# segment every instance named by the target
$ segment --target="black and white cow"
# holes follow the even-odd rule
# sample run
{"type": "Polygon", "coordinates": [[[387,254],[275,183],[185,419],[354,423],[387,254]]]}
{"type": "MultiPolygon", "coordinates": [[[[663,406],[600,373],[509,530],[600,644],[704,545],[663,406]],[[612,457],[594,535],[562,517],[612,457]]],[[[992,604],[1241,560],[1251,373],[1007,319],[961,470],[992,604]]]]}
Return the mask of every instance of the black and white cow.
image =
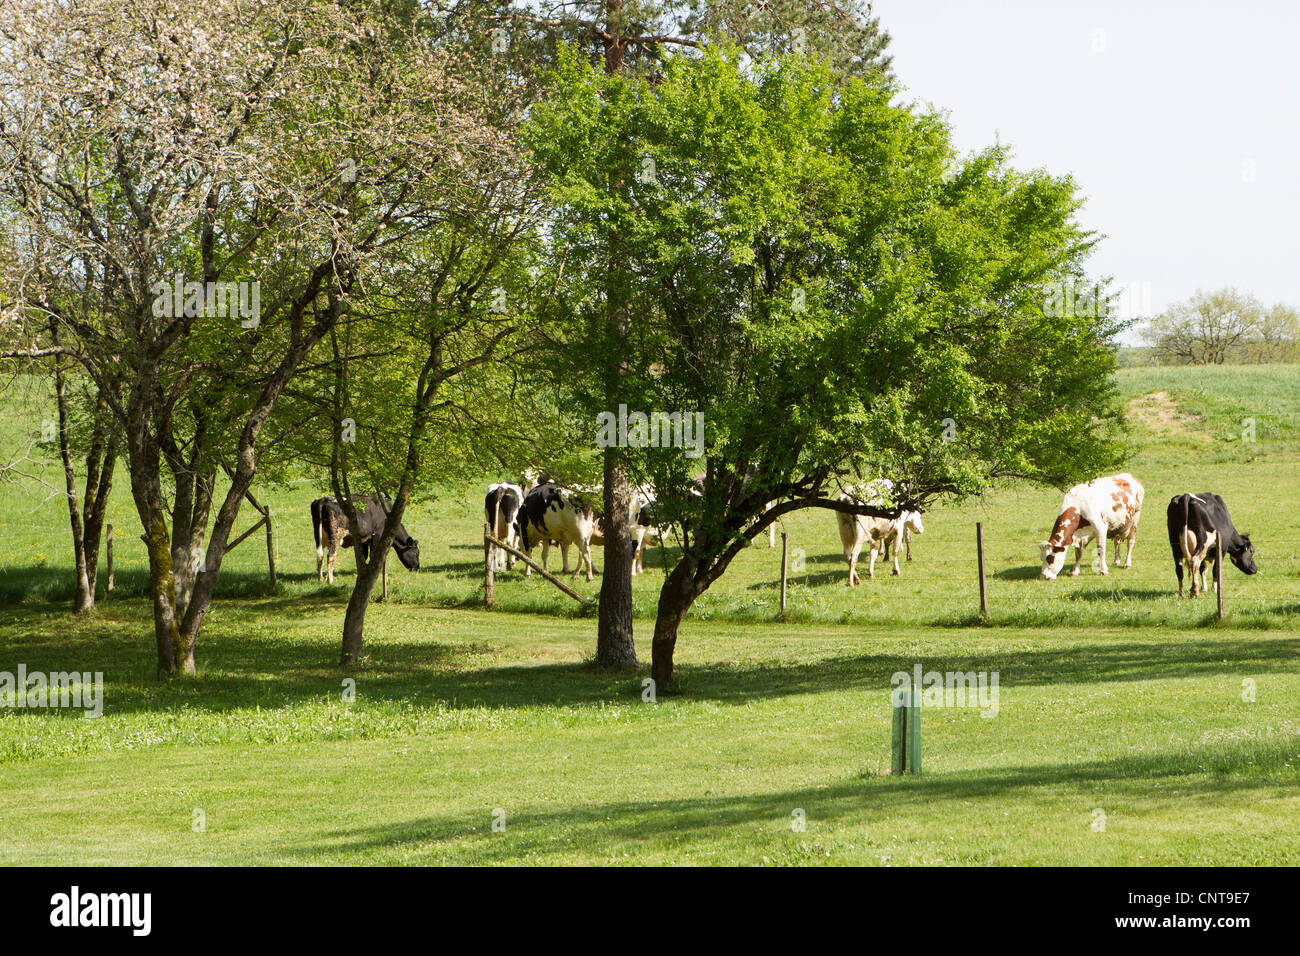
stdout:
{"type": "MultiPolygon", "coordinates": [[[[590,551],[590,541],[596,526],[596,513],[589,496],[569,490],[548,482],[534,487],[526,493],[517,519],[522,551],[529,555],[538,544],[542,545],[542,568],[546,567],[551,543],[555,542],[561,549],[564,573],[570,573],[568,549],[571,544],[577,546],[579,555],[578,567],[571,572],[576,576],[585,564],[588,582],[594,580],[590,551]]],[[[530,576],[530,569],[526,567],[525,576],[530,576]]]]}
{"type": "Polygon", "coordinates": [[[1248,535],[1237,533],[1223,499],[1216,493],[1180,494],[1172,498],[1167,509],[1168,532],[1179,585],[1179,598],[1183,597],[1184,572],[1191,576],[1191,594],[1193,598],[1206,589],[1205,570],[1208,564],[1216,576],[1222,571],[1216,567],[1216,545],[1221,543],[1223,551],[1240,570],[1249,575],[1257,573],[1253,546],[1248,535]]]}
{"type": "MultiPolygon", "coordinates": [[[[341,507],[333,498],[324,497],[311,502],[311,511],[317,554],[318,581],[323,579],[322,566],[326,566],[329,584],[334,582],[334,565],[339,548],[353,546],[346,515],[341,507]]],[[[381,533],[390,508],[389,502],[381,501],[373,496],[363,496],[355,500],[359,528],[364,559],[368,560],[373,539],[381,533]]],[[[409,570],[419,570],[419,556],[418,541],[410,536],[403,525],[399,525],[392,546],[402,564],[409,570]]]]}
{"type": "MultiPolygon", "coordinates": [[[[494,537],[511,547],[519,548],[519,535],[516,519],[523,503],[524,492],[521,486],[507,482],[490,485],[485,498],[485,517],[494,537]]],[[[492,546],[491,561],[494,570],[503,570],[513,568],[514,554],[492,546]]]]}

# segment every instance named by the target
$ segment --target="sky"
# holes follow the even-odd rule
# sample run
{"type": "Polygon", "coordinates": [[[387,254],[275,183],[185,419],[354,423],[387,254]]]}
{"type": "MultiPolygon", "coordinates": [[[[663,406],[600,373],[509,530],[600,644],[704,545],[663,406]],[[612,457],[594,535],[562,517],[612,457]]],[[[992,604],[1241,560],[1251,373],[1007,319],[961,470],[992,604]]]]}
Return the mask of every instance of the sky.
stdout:
{"type": "Polygon", "coordinates": [[[1087,200],[1079,216],[1084,226],[1105,235],[1088,266],[1095,276],[1110,275],[1123,293],[1120,313],[1152,315],[1198,290],[1234,286],[1270,304],[1281,301],[1300,308],[1300,2],[1253,0],[1210,3],[1197,0],[875,0],[874,11],[892,38],[893,67],[909,99],[947,111],[957,147],[964,152],[1000,141],[1013,147],[1015,166],[1072,174],[1087,200]]]}

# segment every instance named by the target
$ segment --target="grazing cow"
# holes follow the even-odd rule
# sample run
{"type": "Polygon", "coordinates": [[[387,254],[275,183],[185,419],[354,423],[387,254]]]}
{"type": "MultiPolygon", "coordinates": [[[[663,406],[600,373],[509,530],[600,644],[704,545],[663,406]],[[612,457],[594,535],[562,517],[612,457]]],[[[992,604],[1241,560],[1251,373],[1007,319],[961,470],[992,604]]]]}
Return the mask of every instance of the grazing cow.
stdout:
{"type": "MultiPolygon", "coordinates": [[[[894,482],[887,478],[878,478],[857,487],[849,489],[856,499],[868,504],[893,504],[897,488],[894,482]]],[[[913,524],[905,522],[902,537],[908,563],[913,560],[910,544],[913,524]]],[[[893,538],[885,539],[883,554],[883,559],[890,560],[893,538]]]]}
{"type": "MultiPolygon", "coordinates": [[[[900,573],[898,559],[898,548],[907,528],[918,534],[924,533],[920,512],[905,509],[895,518],[876,517],[836,512],[839,533],[849,567],[848,587],[861,582],[856,569],[859,553],[865,541],[869,547],[869,563],[868,578],[874,578],[874,565],[886,542],[892,541],[894,546],[892,574],[896,576],[900,573]]],[[[839,496],[840,501],[856,503],[866,503],[846,491],[839,496]]]]}
{"type": "MultiPolygon", "coordinates": [[[[353,543],[345,513],[341,507],[333,498],[323,497],[310,503],[317,554],[318,581],[323,579],[322,566],[326,565],[329,583],[334,584],[334,566],[339,547],[350,547],[353,543]]],[[[389,503],[368,495],[355,499],[364,560],[369,560],[370,548],[374,538],[381,533],[390,508],[389,503]]],[[[419,570],[419,556],[418,541],[410,536],[403,525],[398,526],[392,546],[402,564],[409,570],[419,570]]]]}
{"type": "Polygon", "coordinates": [[[1179,585],[1179,597],[1183,598],[1184,566],[1191,579],[1191,594],[1193,598],[1205,590],[1205,566],[1211,564],[1216,579],[1221,570],[1217,566],[1216,545],[1221,543],[1223,551],[1240,570],[1249,575],[1257,573],[1253,547],[1249,535],[1237,533],[1223,500],[1217,493],[1181,494],[1172,498],[1167,509],[1168,532],[1179,585]]]}
{"type": "Polygon", "coordinates": [[[646,550],[653,538],[661,547],[670,530],[659,524],[658,507],[652,492],[645,488],[634,489],[632,500],[632,539],[634,550],[632,574],[636,575],[644,572],[643,561],[646,550]]]}
{"type": "MultiPolygon", "coordinates": [[[[511,547],[519,548],[519,540],[516,518],[523,502],[524,492],[520,486],[506,482],[490,485],[485,498],[485,517],[494,537],[511,547]]],[[[514,555],[492,545],[490,558],[493,570],[504,570],[512,568],[515,561],[514,555]]]]}
{"type": "Polygon", "coordinates": [[[1047,580],[1054,580],[1064,568],[1068,547],[1074,545],[1076,558],[1071,576],[1079,575],[1082,550],[1096,537],[1100,574],[1107,575],[1106,551],[1108,538],[1116,540],[1115,561],[1119,567],[1130,568],[1144,493],[1144,486],[1129,473],[1121,473],[1074,486],[1065,495],[1049,539],[1040,543],[1041,577],[1047,580]],[[1125,562],[1119,566],[1119,545],[1122,541],[1127,543],[1125,562]]]}
{"type": "MultiPolygon", "coordinates": [[[[517,519],[522,549],[529,556],[538,543],[542,544],[542,567],[546,568],[551,542],[560,545],[563,561],[563,573],[570,573],[568,551],[570,544],[577,545],[579,556],[578,568],[571,572],[576,576],[585,564],[588,582],[594,579],[590,551],[590,541],[596,526],[595,510],[586,495],[575,493],[549,482],[534,487],[526,494],[517,519]]],[[[530,575],[530,569],[526,567],[525,576],[530,575]]]]}

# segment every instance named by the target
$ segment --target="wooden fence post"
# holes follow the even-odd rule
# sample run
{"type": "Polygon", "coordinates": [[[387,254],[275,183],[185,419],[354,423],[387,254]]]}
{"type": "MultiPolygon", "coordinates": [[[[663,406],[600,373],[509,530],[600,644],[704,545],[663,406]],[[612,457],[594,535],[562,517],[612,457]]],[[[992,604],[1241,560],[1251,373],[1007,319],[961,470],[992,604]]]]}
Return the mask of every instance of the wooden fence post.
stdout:
{"type": "Polygon", "coordinates": [[[781,611],[784,615],[787,605],[788,550],[788,533],[784,531],[781,531],[782,545],[780,603],[781,611]]]}
{"type": "Polygon", "coordinates": [[[270,588],[274,592],[277,580],[275,557],[272,515],[271,507],[268,502],[265,510],[266,540],[270,588]]]}
{"type": "Polygon", "coordinates": [[[485,605],[490,608],[494,605],[494,587],[493,548],[491,535],[492,529],[491,524],[485,522],[484,537],[485,569],[485,582],[484,586],[485,600],[485,605]]]}
{"type": "Polygon", "coordinates": [[[976,527],[977,549],[981,616],[988,618],[988,609],[986,585],[985,564],[982,530],[982,523],[977,522],[976,527]]]}
{"type": "Polygon", "coordinates": [[[1216,554],[1215,579],[1217,602],[1217,612],[1218,620],[1222,621],[1224,617],[1223,592],[1223,568],[1222,559],[1223,557],[1221,536],[1216,536],[1216,554]]]}
{"type": "Polygon", "coordinates": [[[112,592],[115,586],[114,571],[114,555],[113,526],[110,522],[107,527],[106,562],[107,579],[106,588],[106,594],[112,592]]]}

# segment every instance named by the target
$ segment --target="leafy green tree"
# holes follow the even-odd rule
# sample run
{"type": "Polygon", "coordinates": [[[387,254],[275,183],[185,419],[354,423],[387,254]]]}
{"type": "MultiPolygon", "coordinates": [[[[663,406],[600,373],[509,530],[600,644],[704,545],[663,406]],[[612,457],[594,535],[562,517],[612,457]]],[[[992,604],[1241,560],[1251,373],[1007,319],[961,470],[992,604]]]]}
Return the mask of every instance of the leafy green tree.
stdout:
{"type": "MultiPolygon", "coordinates": [[[[636,322],[616,357],[626,366],[617,397],[631,408],[704,415],[706,431],[702,463],[673,447],[628,448],[634,476],[654,482],[663,516],[680,527],[682,552],[659,594],[652,674],[661,687],[671,682],[673,653],[684,614],[750,541],[783,515],[804,506],[883,516],[981,492],[997,479],[1020,478],[1063,484],[1114,466],[1122,457],[1118,420],[1112,409],[1113,334],[1119,326],[1104,318],[1044,308],[1046,285],[1083,279],[1083,262],[1094,241],[1073,219],[1081,200],[1069,178],[1014,170],[1000,147],[958,161],[941,118],[891,104],[898,90],[879,73],[845,82],[825,66],[794,57],[762,65],[752,76],[732,50],[672,59],[656,82],[605,76],[575,58],[562,62],[552,100],[534,112],[531,136],[539,158],[555,177],[559,205],[554,252],[569,265],[560,294],[571,301],[576,335],[603,349],[591,291],[609,235],[620,237],[634,279],[621,290],[636,322]],[[840,502],[835,495],[842,481],[883,475],[900,488],[892,507],[840,502]],[[610,193],[609,180],[627,170],[644,170],[623,193],[610,193]]],[[[584,400],[594,410],[599,390],[592,386],[584,400]]]]}
{"type": "Polygon", "coordinates": [[[1255,296],[1230,288],[1209,291],[1199,290],[1186,301],[1176,303],[1145,325],[1141,332],[1161,363],[1195,365],[1282,362],[1294,360],[1300,347],[1300,322],[1294,309],[1282,304],[1267,308],[1255,296]]]}

